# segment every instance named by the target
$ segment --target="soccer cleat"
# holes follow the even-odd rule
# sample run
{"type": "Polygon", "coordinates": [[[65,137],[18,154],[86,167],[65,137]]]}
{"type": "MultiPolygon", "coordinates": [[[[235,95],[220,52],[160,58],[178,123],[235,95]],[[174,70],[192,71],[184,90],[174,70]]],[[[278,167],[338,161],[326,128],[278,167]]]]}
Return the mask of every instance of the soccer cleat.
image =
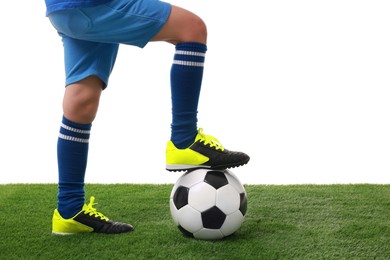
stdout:
{"type": "Polygon", "coordinates": [[[247,163],[250,158],[247,154],[240,152],[236,152],[225,149],[215,137],[203,133],[203,129],[200,128],[193,144],[184,149],[180,149],[176,148],[172,141],[168,141],[166,151],[166,169],[169,171],[184,171],[202,168],[220,170],[241,166],[247,163]]]}
{"type": "Polygon", "coordinates": [[[66,235],[91,232],[110,234],[117,234],[122,233],[129,232],[135,229],[129,224],[118,222],[114,222],[110,220],[105,216],[94,208],[93,209],[94,199],[96,199],[92,196],[88,205],[84,204],[82,210],[73,217],[69,219],[63,219],[58,210],[55,208],[52,221],[52,233],[59,235],[66,235]]]}

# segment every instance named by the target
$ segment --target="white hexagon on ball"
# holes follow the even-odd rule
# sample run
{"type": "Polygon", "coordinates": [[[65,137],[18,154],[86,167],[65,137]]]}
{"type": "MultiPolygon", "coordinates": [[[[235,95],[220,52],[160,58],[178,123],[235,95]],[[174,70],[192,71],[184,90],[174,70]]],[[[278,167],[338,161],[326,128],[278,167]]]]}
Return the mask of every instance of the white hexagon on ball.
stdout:
{"type": "Polygon", "coordinates": [[[178,210],[177,214],[177,218],[179,225],[183,227],[189,232],[194,233],[200,230],[203,226],[202,224],[201,213],[190,206],[188,205],[178,210]]]}
{"type": "Polygon", "coordinates": [[[214,206],[215,205],[216,197],[216,191],[213,187],[206,183],[202,182],[191,187],[189,191],[188,203],[194,208],[199,211],[202,212],[214,206]]]}
{"type": "Polygon", "coordinates": [[[240,211],[237,211],[227,216],[225,221],[221,228],[220,229],[221,233],[225,236],[228,236],[234,233],[242,224],[244,220],[244,217],[240,211]]]}
{"type": "Polygon", "coordinates": [[[227,185],[222,187],[216,191],[216,206],[220,209],[227,215],[231,214],[239,209],[240,205],[240,195],[233,186],[229,185],[227,185]]]}

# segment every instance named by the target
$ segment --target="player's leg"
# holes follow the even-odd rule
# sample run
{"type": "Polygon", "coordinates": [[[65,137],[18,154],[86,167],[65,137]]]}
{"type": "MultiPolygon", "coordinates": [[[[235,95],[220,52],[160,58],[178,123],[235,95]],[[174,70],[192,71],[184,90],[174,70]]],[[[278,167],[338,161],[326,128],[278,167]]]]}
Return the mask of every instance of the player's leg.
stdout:
{"type": "Polygon", "coordinates": [[[207,29],[203,20],[195,14],[182,8],[176,6],[172,6],[170,15],[164,26],[152,39],[152,41],[165,41],[174,44],[176,49],[174,57],[174,62],[171,68],[171,88],[172,112],[171,139],[177,148],[185,148],[192,144],[198,131],[197,124],[197,119],[198,105],[202,82],[204,61],[207,48],[206,44],[207,40],[207,29]]]}
{"type": "Polygon", "coordinates": [[[57,149],[59,174],[58,191],[58,206],[53,215],[53,233],[58,234],[71,234],[85,232],[96,232],[113,234],[131,231],[133,227],[127,224],[109,221],[107,217],[97,212],[93,205],[94,198],[91,199],[89,204],[85,204],[84,180],[87,164],[89,139],[92,123],[97,113],[100,95],[104,84],[101,79],[95,76],[90,76],[67,86],[63,100],[64,114],[60,130],[57,149]]]}
{"type": "Polygon", "coordinates": [[[166,155],[167,163],[166,168],[171,171],[192,169],[197,168],[205,168],[222,169],[240,166],[246,164],[249,160],[249,156],[240,152],[233,152],[226,149],[222,146],[216,138],[204,134],[197,126],[197,119],[198,105],[202,82],[207,40],[207,29],[205,24],[201,18],[191,12],[176,6],[172,6],[171,12],[167,21],[160,31],[153,37],[152,41],[166,41],[176,45],[176,49],[173,64],[171,70],[172,121],[171,128],[171,140],[168,142],[166,155]]]}
{"type": "Polygon", "coordinates": [[[93,197],[89,204],[85,204],[84,179],[87,165],[90,133],[93,121],[96,115],[102,90],[107,84],[110,73],[113,67],[118,48],[118,44],[103,44],[73,39],[63,35],[63,40],[66,74],[66,86],[63,102],[63,116],[58,139],[57,151],[59,180],[58,185],[58,206],[53,215],[52,230],[54,234],[71,234],[85,232],[121,233],[133,230],[131,225],[109,221],[105,216],[97,212],[93,205],[93,197]]]}
{"type": "Polygon", "coordinates": [[[63,102],[63,116],[57,146],[57,155],[59,175],[58,196],[58,210],[63,218],[67,219],[72,217],[80,211],[84,204],[84,180],[87,164],[89,144],[89,138],[93,120],[96,116],[102,85],[101,80],[93,75],[77,82],[68,85],[65,91],[63,102]]]}

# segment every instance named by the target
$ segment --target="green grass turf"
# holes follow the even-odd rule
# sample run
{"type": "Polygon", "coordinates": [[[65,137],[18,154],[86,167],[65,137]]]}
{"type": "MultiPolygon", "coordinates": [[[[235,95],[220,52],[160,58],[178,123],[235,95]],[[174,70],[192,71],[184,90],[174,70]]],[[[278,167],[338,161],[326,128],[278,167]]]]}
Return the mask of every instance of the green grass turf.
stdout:
{"type": "Polygon", "coordinates": [[[51,184],[16,184],[14,185],[0,185],[0,259],[390,259],[390,185],[289,185],[285,186],[245,185],[248,195],[248,210],[244,223],[234,235],[219,241],[204,241],[184,237],[173,223],[170,214],[168,201],[172,185],[135,185],[129,184],[107,185],[87,184],[87,197],[94,195],[98,204],[96,208],[114,220],[128,222],[134,225],[136,229],[133,233],[117,235],[87,234],[68,236],[55,236],[51,234],[51,217],[56,204],[57,185],[51,184]]]}

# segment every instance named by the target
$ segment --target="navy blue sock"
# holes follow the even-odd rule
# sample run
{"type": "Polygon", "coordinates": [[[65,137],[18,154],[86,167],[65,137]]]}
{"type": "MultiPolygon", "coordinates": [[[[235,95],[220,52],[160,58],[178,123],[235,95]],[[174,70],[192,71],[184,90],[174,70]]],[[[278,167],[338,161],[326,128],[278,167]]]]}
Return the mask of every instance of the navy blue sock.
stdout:
{"type": "Polygon", "coordinates": [[[84,181],[85,174],[87,163],[89,138],[90,134],[91,124],[79,124],[71,121],[63,117],[58,140],[57,151],[59,176],[58,191],[58,210],[63,218],[71,218],[82,209],[85,200],[84,181]]]}
{"type": "Polygon", "coordinates": [[[171,86],[172,108],[171,140],[177,148],[182,149],[187,147],[192,144],[197,133],[197,120],[198,104],[202,81],[203,75],[203,70],[205,55],[207,48],[205,44],[191,42],[185,43],[177,44],[173,64],[171,70],[171,86]]]}

